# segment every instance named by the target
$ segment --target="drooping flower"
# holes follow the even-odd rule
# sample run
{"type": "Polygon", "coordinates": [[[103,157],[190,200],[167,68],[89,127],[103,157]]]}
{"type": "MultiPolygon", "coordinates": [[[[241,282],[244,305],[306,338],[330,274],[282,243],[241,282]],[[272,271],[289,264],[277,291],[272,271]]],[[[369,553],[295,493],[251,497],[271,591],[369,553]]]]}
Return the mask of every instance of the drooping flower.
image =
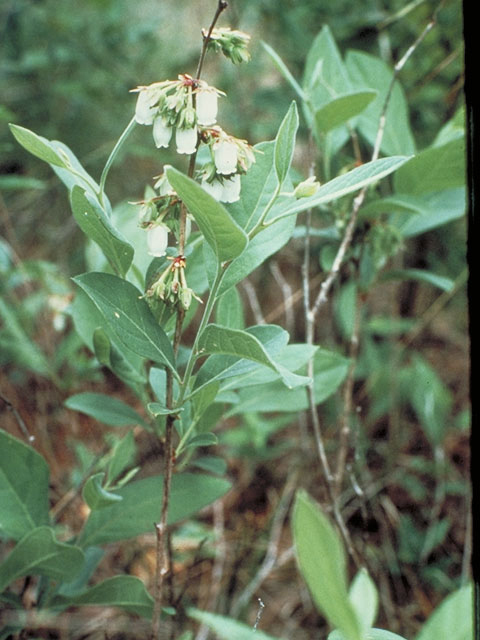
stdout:
{"type": "Polygon", "coordinates": [[[136,104],[135,113],[135,119],[138,124],[149,125],[153,123],[156,114],[158,110],[158,104],[162,94],[162,89],[159,82],[152,85],[138,88],[137,90],[139,93],[136,104]]]}
{"type": "Polygon", "coordinates": [[[198,132],[196,126],[186,129],[176,129],[176,140],[177,152],[180,154],[186,154],[190,155],[194,153],[196,149],[198,137],[198,132]]]}
{"type": "Polygon", "coordinates": [[[218,110],[218,95],[216,89],[206,88],[208,89],[199,88],[196,93],[196,111],[198,124],[202,126],[210,126],[215,124],[218,110]]]}
{"type": "Polygon", "coordinates": [[[219,174],[225,175],[229,175],[236,172],[238,159],[238,148],[234,141],[227,138],[221,138],[213,144],[214,157],[216,169],[219,174]]]}
{"type": "Polygon", "coordinates": [[[215,200],[220,201],[222,200],[223,188],[223,184],[217,179],[213,179],[212,181],[208,181],[205,176],[202,180],[201,185],[204,190],[212,196],[215,200]]]}
{"type": "Polygon", "coordinates": [[[168,147],[172,134],[173,129],[162,116],[159,116],[154,119],[153,124],[153,137],[157,148],[168,147]]]}
{"type": "Polygon", "coordinates": [[[241,183],[241,179],[239,174],[232,175],[234,176],[229,177],[223,181],[223,187],[220,202],[231,203],[238,201],[240,197],[241,183]]]}
{"type": "Polygon", "coordinates": [[[240,174],[236,174],[227,177],[219,176],[215,176],[212,181],[205,175],[202,179],[201,185],[203,189],[219,202],[232,203],[238,201],[240,197],[241,183],[240,174]]]}
{"type": "Polygon", "coordinates": [[[157,257],[165,256],[168,245],[168,235],[169,229],[164,223],[159,223],[150,225],[147,232],[148,254],[157,257]]]}

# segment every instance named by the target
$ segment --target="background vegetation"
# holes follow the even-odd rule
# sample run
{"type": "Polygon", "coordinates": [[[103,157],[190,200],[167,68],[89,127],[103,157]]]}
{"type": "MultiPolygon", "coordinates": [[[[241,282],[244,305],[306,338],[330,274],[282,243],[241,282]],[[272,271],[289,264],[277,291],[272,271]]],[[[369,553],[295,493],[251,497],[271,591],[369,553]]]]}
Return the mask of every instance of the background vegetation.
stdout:
{"type": "MultiPolygon", "coordinates": [[[[16,145],[6,125],[11,121],[69,145],[92,175],[98,176],[108,154],[133,113],[135,99],[130,88],[194,70],[198,59],[200,27],[210,23],[212,2],[128,0],[4,0],[0,7],[0,274],[0,343],[2,428],[19,437],[19,416],[51,466],[51,505],[67,533],[78,529],[86,514],[78,491],[87,472],[112,437],[112,430],[63,406],[67,396],[94,388],[135,404],[135,399],[83,346],[67,316],[65,326],[57,306],[72,299],[71,279],[95,260],[70,215],[67,194],[51,171],[16,145]]],[[[355,456],[349,467],[351,489],[342,494],[343,513],[354,542],[365,559],[381,593],[380,625],[412,638],[440,601],[469,578],[470,528],[469,454],[468,445],[469,411],[465,218],[458,218],[428,232],[413,236],[391,260],[396,269],[420,269],[436,274],[438,280],[401,279],[378,282],[364,301],[353,396],[358,418],[355,425],[355,456]],[[430,393],[434,410],[424,401],[430,393]]],[[[187,594],[200,608],[208,606],[205,590],[215,566],[214,555],[223,557],[216,610],[253,623],[258,612],[257,596],[265,603],[261,627],[270,634],[300,639],[318,638],[323,625],[298,575],[291,550],[288,516],[294,489],[302,485],[320,502],[326,498],[317,459],[310,441],[308,416],[253,412],[221,421],[219,451],[225,457],[234,487],[222,504],[175,532],[176,573],[187,594]],[[276,560],[256,590],[251,589],[269,552],[276,560]]],[[[252,61],[240,70],[219,59],[209,59],[208,75],[230,97],[224,108],[224,124],[253,144],[273,138],[294,94],[261,44],[264,40],[281,56],[295,77],[301,77],[308,49],[326,23],[344,53],[351,48],[373,53],[392,65],[416,39],[438,3],[369,0],[320,3],[316,0],[231,0],[226,23],[252,35],[252,61]]],[[[462,3],[452,0],[438,13],[438,21],[401,74],[417,148],[426,148],[463,104],[462,3]]],[[[296,342],[304,339],[304,323],[301,298],[302,241],[298,238],[253,274],[241,291],[248,320],[281,323],[296,342]]],[[[158,154],[151,149],[150,132],[138,126],[111,176],[111,201],[142,199],[146,177],[160,172],[158,154]]],[[[321,345],[348,354],[353,327],[348,264],[319,320],[317,339],[321,345]]],[[[123,569],[151,584],[154,549],[153,536],[111,546],[100,567],[101,578],[123,569]]],[[[336,451],[343,397],[340,392],[320,407],[328,452],[336,451]]],[[[89,622],[80,611],[76,638],[123,622],[115,610],[89,622]]],[[[135,432],[143,476],[155,466],[158,453],[149,438],[135,432]]],[[[304,125],[299,134],[294,165],[300,177],[309,174],[308,132],[304,125]]],[[[312,255],[319,267],[328,263],[328,246],[319,241],[312,255]]]]}

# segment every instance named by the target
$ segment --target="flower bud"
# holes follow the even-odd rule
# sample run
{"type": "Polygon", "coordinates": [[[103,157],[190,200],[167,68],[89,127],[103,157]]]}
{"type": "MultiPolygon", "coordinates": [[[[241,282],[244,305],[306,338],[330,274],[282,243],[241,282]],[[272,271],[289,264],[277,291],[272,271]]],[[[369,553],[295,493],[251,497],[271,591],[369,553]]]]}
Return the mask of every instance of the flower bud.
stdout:
{"type": "Polygon", "coordinates": [[[147,236],[148,254],[157,257],[161,257],[165,255],[168,244],[168,234],[169,230],[167,226],[161,223],[159,224],[153,225],[148,228],[147,236]]]}
{"type": "Polygon", "coordinates": [[[163,117],[159,116],[154,119],[153,124],[153,137],[157,148],[168,147],[172,134],[172,127],[167,124],[163,117]]]}
{"type": "Polygon", "coordinates": [[[220,174],[225,175],[229,175],[237,171],[238,153],[237,145],[233,142],[226,139],[217,141],[213,146],[216,170],[220,174]]]}
{"type": "Polygon", "coordinates": [[[196,125],[192,128],[186,129],[176,129],[176,140],[177,152],[180,154],[185,154],[192,155],[196,150],[198,134],[196,125]]]}
{"type": "Polygon", "coordinates": [[[293,193],[296,199],[313,196],[318,190],[320,186],[320,182],[316,180],[315,176],[310,176],[309,178],[302,182],[298,184],[293,193]]]}

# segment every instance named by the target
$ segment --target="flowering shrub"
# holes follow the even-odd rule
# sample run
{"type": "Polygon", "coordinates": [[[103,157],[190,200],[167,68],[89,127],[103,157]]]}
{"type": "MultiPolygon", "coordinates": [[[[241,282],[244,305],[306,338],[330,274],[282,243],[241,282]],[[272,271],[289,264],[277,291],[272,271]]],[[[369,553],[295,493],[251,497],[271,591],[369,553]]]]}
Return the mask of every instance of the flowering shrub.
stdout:
{"type": "MultiPolygon", "coordinates": [[[[152,621],[152,638],[158,638],[167,615],[183,633],[184,613],[214,629],[222,638],[250,638],[251,631],[238,623],[173,601],[173,586],[167,595],[164,581],[173,568],[169,525],[190,517],[226,494],[230,487],[221,457],[205,455],[205,448],[218,443],[216,427],[222,416],[309,412],[315,446],[337,531],[305,491],[298,490],[292,517],[292,527],[299,566],[317,607],[334,629],[331,640],[401,637],[374,627],[379,596],[374,583],[363,569],[347,589],[345,549],[358,568],[363,565],[343,519],[339,497],[345,477],[350,439],[351,400],[358,333],[351,318],[385,266],[406,239],[444,221],[462,215],[463,134],[457,118],[440,132],[437,142],[417,154],[397,76],[378,60],[354,51],[344,63],[328,28],[322,30],[309,53],[302,87],[272,49],[267,49],[300,102],[310,139],[325,155],[322,183],[312,174],[299,182],[291,168],[300,119],[296,101],[292,101],[274,139],[253,146],[223,130],[216,121],[226,94],[202,79],[206,53],[222,53],[235,64],[249,62],[248,34],[215,26],[227,3],[220,0],[211,26],[203,31],[203,44],[196,73],[135,88],[135,113],[108,159],[98,182],[85,170],[72,151],[60,142],[48,140],[16,124],[10,127],[21,146],[49,164],[68,189],[73,217],[86,236],[102,253],[104,260],[97,269],[74,277],[76,292],[70,311],[76,330],[101,364],[109,368],[137,396],[141,411],[105,394],[86,392],[69,397],[66,406],[112,426],[139,425],[160,441],[162,453],[157,474],[137,480],[133,432],[118,441],[84,481],[82,497],[89,510],[84,526],[69,541],[61,541],[48,510],[49,468],[41,455],[18,439],[0,431],[1,489],[6,497],[0,533],[16,544],[0,566],[0,592],[27,575],[40,575],[38,606],[56,612],[83,605],[117,606],[152,621]],[[297,231],[304,239],[305,342],[293,345],[283,327],[262,323],[246,328],[235,287],[292,239],[300,213],[306,214],[307,225],[297,231]],[[179,156],[189,156],[187,173],[167,164],[145,189],[144,198],[135,204],[141,236],[131,233],[106,194],[107,177],[118,153],[135,126],[152,126],[153,144],[160,154],[173,143],[179,156]],[[88,586],[101,555],[100,546],[154,531],[157,539],[153,598],[138,577],[119,575],[88,586]],[[319,347],[314,337],[318,314],[345,264],[351,265],[351,287],[342,290],[341,320],[351,338],[351,357],[319,347]],[[346,400],[336,466],[333,470],[322,439],[316,408],[344,385],[346,400]],[[320,261],[326,274],[314,299],[310,279],[311,215],[324,216],[327,205],[334,222],[324,235],[334,256],[320,261]],[[372,153],[368,162],[358,157],[331,179],[330,161],[356,130],[372,153]],[[187,341],[185,329],[195,317],[194,339],[187,341]],[[414,208],[417,219],[404,217],[414,208]],[[360,210],[369,224],[361,225],[360,210]]],[[[445,434],[438,427],[447,410],[432,424],[430,414],[412,397],[431,440],[438,446],[445,434]]],[[[439,381],[428,386],[434,406],[440,406],[443,387],[439,381]]],[[[4,599],[12,609],[22,607],[13,586],[4,599]]],[[[458,597],[463,605],[470,594],[465,589],[458,597]]],[[[422,276],[438,283],[433,273],[422,276]]]]}

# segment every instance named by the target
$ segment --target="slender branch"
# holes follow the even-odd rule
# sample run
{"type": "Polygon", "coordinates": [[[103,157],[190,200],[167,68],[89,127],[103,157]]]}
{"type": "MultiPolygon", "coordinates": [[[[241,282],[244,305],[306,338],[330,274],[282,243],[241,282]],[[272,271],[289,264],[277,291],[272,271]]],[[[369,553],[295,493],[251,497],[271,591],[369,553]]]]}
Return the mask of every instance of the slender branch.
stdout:
{"type": "Polygon", "coordinates": [[[337,500],[341,491],[347,461],[351,430],[350,427],[350,421],[353,410],[353,400],[354,376],[359,346],[359,336],[361,312],[361,299],[357,299],[357,303],[355,308],[354,323],[352,334],[350,341],[350,353],[349,351],[350,364],[344,388],[343,397],[343,410],[341,422],[340,435],[335,472],[334,493],[337,500]]]}

